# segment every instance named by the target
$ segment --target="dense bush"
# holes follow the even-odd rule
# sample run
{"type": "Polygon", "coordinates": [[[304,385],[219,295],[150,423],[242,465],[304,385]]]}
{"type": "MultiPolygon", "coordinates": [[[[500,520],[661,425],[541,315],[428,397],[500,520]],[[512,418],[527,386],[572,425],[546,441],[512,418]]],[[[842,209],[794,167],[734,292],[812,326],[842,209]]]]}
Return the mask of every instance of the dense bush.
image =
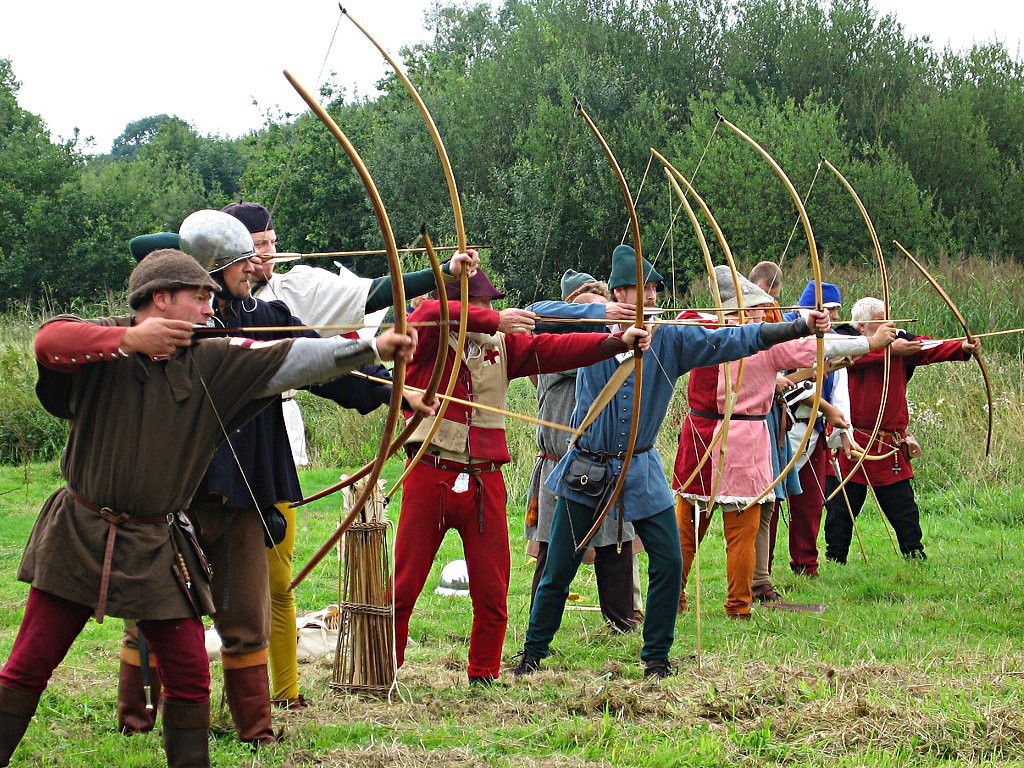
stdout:
{"type": "MultiPolygon", "coordinates": [[[[42,409],[35,395],[36,364],[31,353],[31,345],[26,340],[0,343],[0,402],[3,406],[0,410],[0,464],[18,464],[28,462],[49,460],[58,456],[65,445],[68,431],[66,423],[52,416],[42,409]]],[[[12,324],[4,322],[5,328],[13,328],[12,324]]]]}

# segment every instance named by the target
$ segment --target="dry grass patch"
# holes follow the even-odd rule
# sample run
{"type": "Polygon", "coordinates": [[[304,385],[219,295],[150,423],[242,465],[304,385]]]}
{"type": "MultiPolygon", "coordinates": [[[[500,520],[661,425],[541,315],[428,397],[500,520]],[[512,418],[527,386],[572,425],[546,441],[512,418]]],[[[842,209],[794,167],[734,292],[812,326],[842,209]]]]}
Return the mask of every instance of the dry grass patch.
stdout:
{"type": "MultiPolygon", "coordinates": [[[[867,752],[910,753],[971,764],[991,760],[1024,761],[1024,723],[1019,706],[1024,680],[1006,662],[975,658],[960,666],[939,666],[925,659],[919,667],[866,663],[842,667],[828,665],[756,662],[737,667],[731,657],[707,654],[700,674],[684,669],[664,683],[644,680],[626,665],[615,663],[613,671],[596,674],[593,670],[545,671],[520,679],[506,678],[491,688],[470,689],[461,675],[444,664],[418,664],[401,673],[404,696],[392,703],[380,699],[324,694],[313,709],[286,716],[298,728],[304,720],[318,725],[356,723],[387,731],[396,741],[392,744],[373,743],[364,750],[338,750],[321,757],[320,765],[491,765],[505,761],[463,748],[424,751],[409,745],[434,728],[453,728],[466,735],[466,742],[478,745],[499,744],[516,765],[574,765],[586,763],[530,756],[532,747],[542,751],[547,734],[537,724],[567,722],[612,723],[623,735],[638,727],[660,738],[683,742],[700,724],[722,741],[730,758],[743,763],[775,754],[814,755],[823,760],[848,759],[867,752]]],[[[305,681],[318,690],[326,685],[320,670],[305,681]]]]}

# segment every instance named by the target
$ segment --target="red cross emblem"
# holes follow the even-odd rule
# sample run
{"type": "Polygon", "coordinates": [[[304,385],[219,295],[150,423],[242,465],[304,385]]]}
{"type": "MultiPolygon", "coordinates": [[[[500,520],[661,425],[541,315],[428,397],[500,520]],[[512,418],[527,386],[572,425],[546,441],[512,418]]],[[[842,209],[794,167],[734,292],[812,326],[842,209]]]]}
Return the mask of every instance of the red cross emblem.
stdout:
{"type": "Polygon", "coordinates": [[[497,349],[492,348],[487,350],[484,354],[485,361],[488,365],[496,363],[499,358],[499,354],[497,349]]]}

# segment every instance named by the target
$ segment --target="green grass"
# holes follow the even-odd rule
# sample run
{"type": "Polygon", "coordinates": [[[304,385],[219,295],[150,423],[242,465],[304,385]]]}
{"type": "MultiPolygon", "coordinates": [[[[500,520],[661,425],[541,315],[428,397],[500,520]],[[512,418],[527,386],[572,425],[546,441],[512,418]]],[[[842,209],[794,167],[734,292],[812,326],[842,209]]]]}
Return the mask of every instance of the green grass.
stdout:
{"type": "MultiPolygon", "coordinates": [[[[641,637],[612,635],[594,612],[569,610],[542,673],[481,691],[467,688],[464,669],[471,614],[468,599],[433,595],[442,565],[461,556],[457,538],[447,537],[412,621],[412,645],[394,703],[330,692],[331,659],[301,667],[303,688],[317,704],[305,713],[275,713],[276,724],[288,731],[288,742],[254,757],[234,740],[226,714],[219,710],[219,674],[215,673],[214,765],[619,765],[623,766],[716,765],[927,766],[1024,764],[1024,671],[1021,667],[1024,592],[1019,588],[1024,539],[1017,516],[1002,517],[981,506],[963,510],[946,492],[929,491],[921,496],[929,561],[909,564],[895,555],[874,508],[866,508],[859,521],[870,561],[822,565],[821,578],[811,581],[787,573],[784,527],[777,554],[776,581],[792,601],[827,603],[822,615],[761,611],[748,624],[727,620],[721,607],[726,592],[721,535],[714,525],[702,553],[702,652],[698,671],[693,612],[679,618],[673,655],[680,672],[663,684],[644,681],[638,659],[641,637]]],[[[125,739],[114,732],[116,654],[121,622],[109,619],[102,625],[90,623],[57,673],[14,765],[96,766],[160,764],[159,740],[154,736],[125,739]]],[[[0,656],[9,651],[27,589],[13,579],[21,548],[41,502],[57,482],[54,464],[22,469],[0,469],[0,656]]],[[[521,507],[512,506],[509,518],[514,548],[507,657],[522,645],[532,569],[518,543],[521,507]]],[[[299,562],[308,556],[334,525],[338,502],[328,498],[301,512],[299,562]]],[[[297,592],[301,610],[312,610],[337,599],[337,565],[330,557],[297,592]]],[[[584,569],[574,586],[587,606],[597,604],[592,570],[584,569]]],[[[313,489],[334,481],[336,473],[322,470],[303,473],[304,488],[313,489]]]]}

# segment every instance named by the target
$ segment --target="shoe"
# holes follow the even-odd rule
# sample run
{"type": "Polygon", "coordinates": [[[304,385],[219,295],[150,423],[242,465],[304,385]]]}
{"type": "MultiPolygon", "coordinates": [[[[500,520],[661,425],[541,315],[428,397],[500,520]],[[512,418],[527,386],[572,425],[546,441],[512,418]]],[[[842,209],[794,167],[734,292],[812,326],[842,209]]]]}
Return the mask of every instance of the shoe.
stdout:
{"type": "Polygon", "coordinates": [[[923,549],[916,549],[912,550],[905,555],[906,560],[928,560],[927,556],[923,549]]]}
{"type": "Polygon", "coordinates": [[[728,618],[739,621],[751,621],[751,613],[745,613],[743,614],[726,614],[728,618]]]}
{"type": "Polygon", "coordinates": [[[309,702],[300,694],[297,697],[285,699],[272,699],[271,702],[274,707],[287,710],[303,710],[310,706],[309,702]]]}
{"type": "Polygon", "coordinates": [[[634,631],[640,626],[640,622],[636,621],[632,614],[628,619],[616,621],[611,620],[607,616],[603,616],[607,625],[611,631],[617,634],[628,634],[634,631]]]}
{"type": "Polygon", "coordinates": [[[663,679],[671,676],[674,672],[668,659],[653,659],[645,662],[644,677],[649,678],[663,679]]]}
{"type": "Polygon", "coordinates": [[[783,599],[780,593],[775,589],[771,583],[755,585],[752,590],[752,595],[754,600],[760,603],[781,603],[783,599]]]}
{"type": "Polygon", "coordinates": [[[633,616],[634,622],[638,625],[643,624],[645,617],[644,613],[641,609],[636,609],[633,616]]]}
{"type": "Polygon", "coordinates": [[[512,675],[518,677],[532,674],[540,670],[541,658],[524,650],[520,653],[518,664],[510,670],[512,675]]]}
{"type": "Polygon", "coordinates": [[[496,678],[477,676],[470,676],[468,679],[470,687],[481,688],[491,687],[496,682],[496,678]]]}

